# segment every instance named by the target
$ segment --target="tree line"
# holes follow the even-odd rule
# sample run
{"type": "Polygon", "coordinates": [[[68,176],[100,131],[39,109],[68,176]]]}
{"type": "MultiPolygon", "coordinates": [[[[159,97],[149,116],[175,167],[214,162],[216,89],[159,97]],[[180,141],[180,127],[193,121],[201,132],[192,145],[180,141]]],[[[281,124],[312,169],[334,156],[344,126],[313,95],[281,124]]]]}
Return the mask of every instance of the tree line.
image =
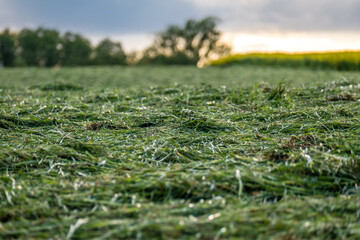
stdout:
{"type": "Polygon", "coordinates": [[[101,65],[126,64],[126,55],[122,47],[121,43],[114,42],[108,39],[102,40],[97,46],[93,47],[88,39],[81,35],[76,33],[67,32],[62,35],[56,30],[43,28],[42,27],[35,29],[24,29],[17,33],[12,33],[9,29],[5,29],[0,35],[0,57],[5,67],[18,66],[43,66],[50,67],[58,65],[64,66],[89,65],[101,65]]]}
{"type": "Polygon", "coordinates": [[[201,20],[197,20],[189,19],[183,26],[175,25],[170,25],[164,30],[154,35],[155,39],[151,46],[140,52],[126,53],[123,48],[121,42],[115,42],[109,39],[105,39],[101,41],[96,46],[92,46],[90,40],[78,33],[67,32],[63,34],[56,30],[40,27],[36,29],[32,29],[26,28],[17,33],[13,32],[7,29],[0,33],[0,61],[5,67],[20,66],[43,66],[47,67],[60,66],[112,65],[145,64],[198,64],[208,59],[228,54],[230,51],[230,47],[220,43],[221,32],[217,28],[218,19],[211,17],[207,17],[201,20]]]}

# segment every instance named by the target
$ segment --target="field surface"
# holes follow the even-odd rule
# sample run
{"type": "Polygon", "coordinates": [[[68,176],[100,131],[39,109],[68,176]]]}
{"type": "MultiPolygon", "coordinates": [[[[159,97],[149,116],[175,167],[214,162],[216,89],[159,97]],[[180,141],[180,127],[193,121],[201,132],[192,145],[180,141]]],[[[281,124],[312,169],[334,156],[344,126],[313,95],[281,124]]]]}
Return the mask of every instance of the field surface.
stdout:
{"type": "Polygon", "coordinates": [[[315,71],[296,69],[230,66],[199,69],[191,67],[126,67],[122,68],[0,69],[0,239],[252,239],[360,239],[360,77],[358,72],[315,71]]]}

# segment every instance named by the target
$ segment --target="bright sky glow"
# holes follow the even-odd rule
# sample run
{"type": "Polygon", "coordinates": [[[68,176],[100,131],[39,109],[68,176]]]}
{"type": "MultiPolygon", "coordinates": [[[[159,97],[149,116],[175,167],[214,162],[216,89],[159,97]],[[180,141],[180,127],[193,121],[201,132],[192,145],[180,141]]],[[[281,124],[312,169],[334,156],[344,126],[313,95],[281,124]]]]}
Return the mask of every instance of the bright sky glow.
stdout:
{"type": "Polygon", "coordinates": [[[284,33],[225,33],[224,36],[224,42],[227,42],[233,45],[233,52],[236,53],[261,52],[318,52],[331,51],[354,50],[360,50],[360,34],[338,33],[293,33],[288,32],[284,33]]]}
{"type": "Polygon", "coordinates": [[[154,39],[152,34],[131,34],[113,35],[107,34],[109,35],[104,35],[100,34],[98,35],[94,34],[96,35],[88,35],[87,37],[91,39],[92,44],[96,45],[98,43],[103,39],[105,38],[109,38],[115,41],[121,42],[124,48],[127,52],[138,51],[140,51],[151,45],[154,39]]]}

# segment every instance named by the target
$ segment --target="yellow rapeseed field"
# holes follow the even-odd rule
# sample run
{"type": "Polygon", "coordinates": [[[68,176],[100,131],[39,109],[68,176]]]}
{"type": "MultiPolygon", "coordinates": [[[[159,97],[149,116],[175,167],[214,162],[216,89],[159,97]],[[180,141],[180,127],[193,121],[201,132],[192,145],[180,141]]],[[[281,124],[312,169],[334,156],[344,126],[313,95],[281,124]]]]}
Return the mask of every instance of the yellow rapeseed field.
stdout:
{"type": "Polygon", "coordinates": [[[263,66],[285,66],[298,68],[303,67],[314,69],[328,69],[348,71],[351,70],[360,70],[360,51],[345,51],[343,52],[335,52],[313,53],[296,53],[292,54],[286,53],[261,53],[239,54],[231,55],[227,57],[223,58],[210,62],[210,65],[217,66],[221,65],[238,64],[265,65],[263,66]]]}

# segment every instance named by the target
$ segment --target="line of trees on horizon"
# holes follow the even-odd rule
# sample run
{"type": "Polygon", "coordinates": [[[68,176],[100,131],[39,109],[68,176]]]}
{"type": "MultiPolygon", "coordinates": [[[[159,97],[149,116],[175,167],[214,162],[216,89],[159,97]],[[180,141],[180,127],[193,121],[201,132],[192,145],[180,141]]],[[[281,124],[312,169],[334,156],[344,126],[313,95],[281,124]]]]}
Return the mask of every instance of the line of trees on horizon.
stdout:
{"type": "Polygon", "coordinates": [[[111,65],[157,64],[170,64],[195,65],[211,59],[226,55],[230,53],[230,47],[220,43],[221,32],[217,28],[218,19],[213,17],[207,17],[199,21],[191,19],[187,21],[184,26],[174,25],[169,25],[165,30],[155,34],[155,40],[151,46],[140,52],[126,53],[123,48],[121,42],[115,42],[107,38],[99,42],[96,46],[92,46],[90,40],[78,33],[67,32],[63,34],[54,29],[49,29],[41,27],[34,29],[25,28],[16,33],[8,29],[3,30],[0,34],[0,61],[4,67],[23,66],[38,66],[42,67],[65,66],[111,65]]]}

